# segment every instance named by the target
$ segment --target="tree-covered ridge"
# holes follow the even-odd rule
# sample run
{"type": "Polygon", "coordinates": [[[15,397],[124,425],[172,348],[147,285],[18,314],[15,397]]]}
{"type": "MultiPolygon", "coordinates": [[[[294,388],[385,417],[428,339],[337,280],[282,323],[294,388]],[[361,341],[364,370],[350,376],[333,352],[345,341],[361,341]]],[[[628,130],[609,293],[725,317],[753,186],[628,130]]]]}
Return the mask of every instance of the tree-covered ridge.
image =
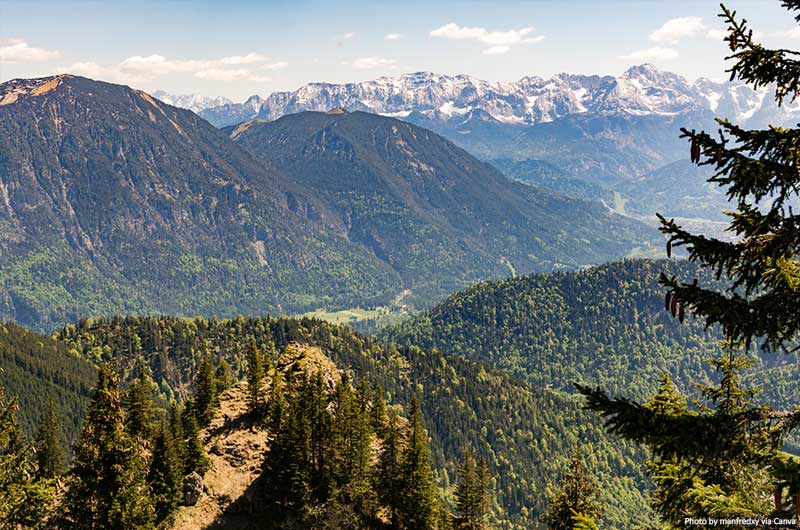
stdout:
{"type": "MultiPolygon", "coordinates": [[[[657,282],[662,271],[688,280],[697,269],[689,262],[626,260],[579,271],[536,275],[497,281],[483,282],[454,295],[435,308],[384,333],[383,339],[431,348],[482,360],[536,384],[571,390],[574,382],[582,382],[599,385],[612,391],[644,396],[657,390],[661,373],[670,373],[681,388],[713,380],[714,372],[703,361],[719,352],[719,333],[713,328],[707,331],[703,322],[689,318],[682,326],[664,310],[664,292],[657,282]]],[[[764,354],[762,368],[769,368],[776,377],[776,385],[767,391],[787,398],[792,393],[785,375],[797,372],[796,360],[777,354],[764,354]]]]}
{"type": "Polygon", "coordinates": [[[44,336],[12,323],[1,323],[0,328],[0,382],[8,395],[16,399],[20,407],[19,424],[22,431],[31,436],[45,419],[47,406],[50,402],[56,415],[61,418],[69,418],[64,435],[70,442],[77,438],[78,428],[95,381],[95,370],[92,364],[76,353],[70,351],[63,342],[44,336]]]}
{"type": "Polygon", "coordinates": [[[460,456],[465,449],[472,449],[477,458],[484,458],[493,477],[499,528],[531,528],[545,509],[547,485],[555,479],[576,447],[587,446],[587,467],[603,483],[604,499],[609,507],[605,515],[610,527],[625,528],[631,520],[647,522],[649,512],[641,497],[649,484],[641,478],[641,454],[608,438],[601,430],[599,422],[584,413],[575,399],[555,391],[534,388],[478,363],[419,348],[385,346],[348,329],[312,319],[239,318],[228,320],[129,317],[106,320],[86,320],[62,330],[58,336],[74,349],[95,360],[114,359],[129,377],[136,372],[136,358],[146,359],[163,394],[188,397],[193,379],[207,352],[214,361],[225,360],[235,379],[244,377],[249,347],[254,341],[262,351],[282,351],[293,341],[317,346],[340,368],[351,370],[355,377],[363,377],[371,387],[384,389],[388,403],[410,403],[414,395],[419,398],[430,440],[431,459],[439,486],[447,490],[453,489],[460,456]]]}

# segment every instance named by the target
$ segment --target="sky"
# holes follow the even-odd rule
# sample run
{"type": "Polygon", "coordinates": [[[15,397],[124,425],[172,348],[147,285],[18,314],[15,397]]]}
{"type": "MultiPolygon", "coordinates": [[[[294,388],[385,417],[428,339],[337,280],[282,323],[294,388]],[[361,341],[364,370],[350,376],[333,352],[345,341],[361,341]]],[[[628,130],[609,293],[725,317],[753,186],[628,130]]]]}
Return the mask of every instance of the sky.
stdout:
{"type": "MultiPolygon", "coordinates": [[[[725,79],[725,51],[717,0],[494,0],[392,1],[376,0],[176,1],[0,0],[0,80],[70,73],[129,85],[149,91],[162,90],[175,94],[195,93],[241,101],[253,94],[265,96],[274,91],[293,90],[308,82],[354,82],[418,71],[430,71],[442,74],[466,74],[490,81],[512,81],[528,75],[548,77],[556,73],[619,74],[631,65],[649,62],[693,80],[699,77],[725,79]]],[[[800,48],[800,27],[776,0],[729,0],[728,5],[747,19],[765,45],[800,48]]]]}

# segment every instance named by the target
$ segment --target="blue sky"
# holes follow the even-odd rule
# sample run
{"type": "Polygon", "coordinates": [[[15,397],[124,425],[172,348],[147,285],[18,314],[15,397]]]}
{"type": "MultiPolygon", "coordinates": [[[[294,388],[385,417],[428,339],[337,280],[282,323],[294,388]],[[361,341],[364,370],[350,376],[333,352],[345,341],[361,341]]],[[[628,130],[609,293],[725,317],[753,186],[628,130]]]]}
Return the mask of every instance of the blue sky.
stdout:
{"type": "MultiPolygon", "coordinates": [[[[700,76],[723,79],[725,47],[719,36],[718,2],[710,0],[514,1],[293,1],[175,1],[161,2],[0,0],[0,80],[47,75],[66,71],[127,84],[147,90],[223,95],[239,101],[253,94],[265,95],[276,90],[290,90],[310,81],[348,82],[423,70],[447,74],[467,73],[486,80],[511,81],[526,75],[549,76],[557,72],[619,74],[632,64],[647,62],[693,79],[700,76]]],[[[731,0],[728,4],[746,17],[768,45],[800,48],[800,28],[775,0],[731,0]]]]}

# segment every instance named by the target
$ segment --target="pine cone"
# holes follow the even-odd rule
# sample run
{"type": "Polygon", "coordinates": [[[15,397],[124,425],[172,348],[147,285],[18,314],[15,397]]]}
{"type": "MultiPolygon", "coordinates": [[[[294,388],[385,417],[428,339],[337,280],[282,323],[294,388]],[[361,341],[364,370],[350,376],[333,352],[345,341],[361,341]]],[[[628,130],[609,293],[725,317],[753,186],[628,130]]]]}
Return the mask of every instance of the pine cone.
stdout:
{"type": "Polygon", "coordinates": [[[701,150],[699,145],[696,139],[692,137],[690,153],[690,158],[692,163],[698,163],[700,160],[700,154],[701,150]]]}
{"type": "Polygon", "coordinates": [[[685,307],[682,305],[679,306],[679,311],[678,315],[679,321],[681,324],[684,322],[685,314],[685,307]]]}
{"type": "Polygon", "coordinates": [[[665,310],[668,311],[669,311],[670,307],[671,297],[671,293],[669,292],[667,292],[665,296],[665,310]]]}
{"type": "Polygon", "coordinates": [[[675,317],[677,312],[678,301],[677,296],[673,296],[671,301],[670,310],[673,317],[675,317]]]}

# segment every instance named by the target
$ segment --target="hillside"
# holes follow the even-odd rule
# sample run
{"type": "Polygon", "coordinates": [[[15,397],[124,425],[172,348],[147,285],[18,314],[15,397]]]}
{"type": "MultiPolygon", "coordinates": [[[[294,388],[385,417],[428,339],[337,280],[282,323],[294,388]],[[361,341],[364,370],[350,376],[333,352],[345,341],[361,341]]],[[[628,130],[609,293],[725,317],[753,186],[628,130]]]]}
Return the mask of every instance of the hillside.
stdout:
{"type": "Polygon", "coordinates": [[[209,351],[214,359],[225,359],[237,379],[244,371],[244,353],[251,337],[266,351],[283,351],[292,341],[318,347],[340,370],[350,370],[355,378],[363,376],[372,388],[382,388],[389,403],[409,404],[415,394],[419,397],[430,438],[432,460],[440,487],[451,489],[459,456],[466,447],[485,457],[496,480],[494,487],[497,503],[498,528],[530,528],[538,525],[538,516],[545,506],[545,487],[558,476],[576,447],[583,447],[591,456],[586,463],[604,486],[604,500],[610,504],[605,516],[610,528],[628,528],[631,520],[644,524],[651,518],[642,493],[648,486],[641,467],[641,452],[606,435],[599,419],[583,411],[579,399],[549,390],[536,388],[474,362],[412,347],[387,348],[346,328],[311,319],[238,318],[223,321],[165,318],[131,318],[87,321],[63,330],[58,338],[88,357],[98,353],[101,359],[113,358],[130,377],[137,357],[146,359],[163,394],[188,395],[190,382],[204,352],[209,351]]]}
{"type": "Polygon", "coordinates": [[[441,297],[479,279],[536,271],[578,267],[624,255],[640,243],[650,240],[653,232],[635,222],[613,214],[599,204],[590,204],[510,181],[500,173],[434,133],[398,120],[367,113],[341,111],[333,113],[306,112],[284,117],[273,122],[253,121],[225,129],[233,139],[257,158],[291,178],[300,187],[315,191],[327,210],[335,213],[338,222],[346,227],[349,240],[361,244],[397,271],[418,302],[441,297]]]}
{"type": "Polygon", "coordinates": [[[58,416],[70,419],[63,425],[65,440],[71,444],[77,439],[78,429],[93,386],[96,381],[96,371],[93,365],[75,352],[69,350],[64,343],[42,335],[12,323],[0,323],[0,382],[9,397],[15,397],[18,401],[20,411],[19,418],[22,429],[29,437],[35,434],[44,417],[46,406],[50,403],[58,416]]]}
{"type": "MultiPolygon", "coordinates": [[[[382,340],[432,348],[486,362],[532,383],[572,392],[575,381],[601,387],[612,393],[641,398],[653,394],[662,373],[668,373],[684,391],[692,392],[692,384],[711,381],[714,373],[703,360],[717,354],[720,335],[715,329],[705,330],[702,322],[689,318],[682,325],[664,310],[664,290],[658,284],[659,273],[665,272],[690,281],[697,272],[693,264],[683,261],[653,261],[627,260],[575,272],[561,272],[479,283],[464,291],[453,295],[437,307],[383,333],[382,340]]],[[[793,392],[787,387],[790,373],[797,373],[799,363],[791,356],[764,353],[757,373],[763,374],[765,369],[774,370],[775,376],[767,386],[759,376],[758,385],[765,387],[764,399],[779,404],[793,398],[793,392]]]]}
{"type": "Polygon", "coordinates": [[[323,215],[285,176],[260,164],[220,132],[192,113],[159,102],[145,93],[122,86],[71,76],[11,81],[0,85],[0,274],[5,279],[0,296],[0,317],[45,329],[77,318],[77,314],[109,314],[122,311],[223,315],[269,311],[301,311],[323,301],[343,305],[389,298],[400,289],[398,274],[329,227],[323,215]]]}
{"type": "Polygon", "coordinates": [[[0,272],[5,281],[0,296],[0,317],[46,330],[84,314],[107,315],[121,312],[216,315],[301,313],[321,308],[332,310],[386,305],[410,288],[408,303],[424,307],[475,280],[533,270],[570,268],[622,256],[652,237],[652,230],[602,209],[508,182],[503,176],[435,134],[395,120],[362,113],[304,114],[269,123],[249,123],[236,129],[233,140],[191,112],[173,107],[128,87],[68,75],[0,84],[0,272]]]}

